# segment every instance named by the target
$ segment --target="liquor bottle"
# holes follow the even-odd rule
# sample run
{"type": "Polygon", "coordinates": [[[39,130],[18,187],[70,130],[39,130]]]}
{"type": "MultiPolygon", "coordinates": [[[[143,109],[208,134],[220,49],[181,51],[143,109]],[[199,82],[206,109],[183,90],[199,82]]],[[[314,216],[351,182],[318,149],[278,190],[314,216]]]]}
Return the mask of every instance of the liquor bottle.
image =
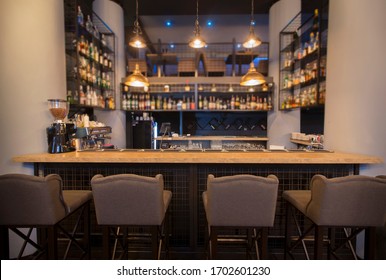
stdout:
{"type": "Polygon", "coordinates": [[[129,110],[133,109],[133,101],[130,93],[128,93],[127,96],[127,101],[126,99],[127,103],[127,107],[126,105],[127,110],[129,110]]]}
{"type": "Polygon", "coordinates": [[[115,101],[113,96],[111,96],[109,100],[109,109],[115,109],[115,101]]]}
{"type": "Polygon", "coordinates": [[[151,108],[151,103],[150,94],[147,94],[146,97],[146,101],[145,106],[146,110],[152,109],[151,108]]]}
{"type": "Polygon", "coordinates": [[[78,52],[80,53],[84,53],[85,41],[85,39],[83,35],[81,35],[78,43],[78,52]]]}
{"type": "Polygon", "coordinates": [[[199,100],[198,109],[201,109],[199,110],[203,109],[203,104],[202,97],[203,96],[199,95],[199,100]]]}
{"type": "Polygon", "coordinates": [[[312,27],[313,31],[317,32],[319,28],[319,22],[318,9],[315,9],[314,12],[313,21],[313,25],[312,27]]]}
{"type": "Polygon", "coordinates": [[[81,8],[82,7],[78,6],[77,21],[78,24],[82,26],[84,25],[84,18],[83,14],[81,10],[81,8]]]}
{"type": "Polygon", "coordinates": [[[111,69],[112,69],[113,65],[112,67],[112,60],[110,54],[108,57],[108,68],[111,69]]]}
{"type": "Polygon", "coordinates": [[[109,74],[107,74],[106,77],[106,89],[111,89],[111,82],[109,74]]]}
{"type": "Polygon", "coordinates": [[[264,98],[263,106],[263,110],[267,110],[268,108],[267,98],[264,98]]]}
{"type": "Polygon", "coordinates": [[[233,110],[235,109],[235,99],[234,95],[232,95],[230,105],[230,109],[233,110]]]}
{"type": "Polygon", "coordinates": [[[67,98],[67,102],[69,102],[71,104],[75,103],[74,102],[71,90],[70,89],[67,93],[66,100],[67,98]]]}
{"type": "Polygon", "coordinates": [[[238,95],[237,94],[235,101],[235,108],[236,110],[240,109],[240,99],[238,95]]]}
{"type": "Polygon", "coordinates": [[[268,98],[268,105],[267,109],[270,110],[272,109],[272,100],[270,95],[268,98]]]}
{"type": "Polygon", "coordinates": [[[256,100],[256,98],[253,94],[251,98],[251,103],[250,108],[251,110],[255,110],[257,105],[256,100]]]}
{"type": "Polygon", "coordinates": [[[203,102],[203,108],[204,110],[208,110],[208,101],[206,97],[204,97],[203,102]]]}
{"type": "Polygon", "coordinates": [[[103,65],[106,67],[108,67],[108,61],[107,54],[106,51],[103,55],[103,65]]]}
{"type": "Polygon", "coordinates": [[[83,86],[81,85],[80,84],[79,97],[79,103],[82,105],[86,105],[86,99],[85,94],[83,90],[83,86]]]}
{"type": "Polygon", "coordinates": [[[99,60],[99,53],[97,45],[95,45],[94,48],[94,56],[93,58],[98,64],[99,60]]]}
{"type": "Polygon", "coordinates": [[[194,99],[193,97],[190,103],[190,110],[195,110],[196,108],[196,104],[194,99]]]}
{"type": "Polygon", "coordinates": [[[87,55],[89,59],[94,59],[94,47],[92,42],[91,42],[88,47],[88,50],[87,55]]]}
{"type": "Polygon", "coordinates": [[[91,20],[90,15],[87,16],[86,26],[86,30],[91,33],[93,33],[93,24],[91,20]]]}
{"type": "Polygon", "coordinates": [[[156,102],[154,96],[152,96],[151,99],[150,104],[150,108],[151,110],[155,110],[156,108],[156,102]]]}
{"type": "Polygon", "coordinates": [[[99,52],[99,61],[100,65],[103,65],[104,63],[104,59],[103,54],[101,49],[99,52]]]}
{"type": "Polygon", "coordinates": [[[187,108],[187,103],[186,98],[184,95],[183,98],[181,105],[181,109],[184,110],[188,109],[187,108]]]}
{"type": "Polygon", "coordinates": [[[86,97],[86,105],[90,106],[91,104],[92,106],[92,98],[90,90],[90,88],[91,87],[87,86],[86,97]]]}
{"type": "Polygon", "coordinates": [[[128,109],[127,106],[127,98],[126,94],[122,94],[122,108],[123,110],[127,110],[128,109]]]}

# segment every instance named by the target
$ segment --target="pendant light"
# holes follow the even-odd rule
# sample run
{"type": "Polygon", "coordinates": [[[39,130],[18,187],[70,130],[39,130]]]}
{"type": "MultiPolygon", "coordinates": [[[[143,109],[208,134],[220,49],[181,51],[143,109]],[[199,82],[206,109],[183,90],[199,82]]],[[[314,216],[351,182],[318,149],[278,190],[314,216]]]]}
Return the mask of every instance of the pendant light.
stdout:
{"type": "Polygon", "coordinates": [[[134,27],[133,32],[135,35],[130,39],[129,44],[131,46],[137,48],[145,48],[146,46],[146,44],[144,40],[141,36],[142,32],[139,22],[138,17],[138,0],[136,0],[136,18],[134,22],[134,27]]]}
{"type": "Polygon", "coordinates": [[[246,75],[243,76],[240,82],[240,85],[243,86],[254,86],[262,84],[266,82],[264,76],[260,73],[256,71],[253,61],[250,63],[250,67],[246,75]]]}
{"type": "Polygon", "coordinates": [[[259,37],[255,35],[254,28],[255,21],[254,20],[254,0],[252,0],[251,3],[252,8],[251,9],[251,20],[249,30],[249,34],[246,40],[243,44],[244,47],[247,48],[253,48],[258,46],[262,43],[260,38],[259,37]]]}
{"type": "Polygon", "coordinates": [[[190,47],[195,48],[201,48],[206,46],[206,42],[204,40],[200,35],[200,28],[198,18],[198,0],[197,0],[196,4],[196,16],[194,33],[194,37],[190,40],[189,45],[190,47]]]}
{"type": "Polygon", "coordinates": [[[141,73],[139,68],[139,64],[137,64],[136,63],[134,73],[125,78],[124,84],[128,86],[137,87],[148,87],[149,85],[148,79],[141,73]]]}

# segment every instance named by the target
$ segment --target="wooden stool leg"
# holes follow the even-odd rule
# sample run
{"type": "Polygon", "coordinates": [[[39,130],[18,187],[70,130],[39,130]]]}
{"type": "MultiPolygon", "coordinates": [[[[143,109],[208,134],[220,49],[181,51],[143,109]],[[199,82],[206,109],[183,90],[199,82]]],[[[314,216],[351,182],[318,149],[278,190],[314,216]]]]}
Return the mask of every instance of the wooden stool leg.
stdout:
{"type": "Polygon", "coordinates": [[[374,227],[369,227],[365,229],[365,254],[364,258],[367,259],[372,260],[376,258],[376,228],[374,227]]]}
{"type": "Polygon", "coordinates": [[[262,228],[261,233],[261,259],[266,260],[268,259],[268,228],[262,228]]]}
{"type": "Polygon", "coordinates": [[[151,231],[152,249],[152,254],[154,260],[158,259],[158,226],[153,226],[151,227],[151,231]]]}
{"type": "Polygon", "coordinates": [[[58,259],[58,236],[57,231],[58,233],[57,226],[51,226],[47,228],[47,241],[46,245],[47,251],[47,259],[51,260],[55,260],[58,259]]]}
{"type": "Polygon", "coordinates": [[[9,233],[8,228],[4,226],[0,226],[0,258],[1,260],[5,260],[9,259],[9,233]]]}
{"type": "Polygon", "coordinates": [[[218,232],[216,228],[215,227],[211,227],[210,234],[209,239],[210,237],[210,248],[211,246],[210,253],[210,259],[217,259],[217,238],[218,232]]]}
{"type": "Polygon", "coordinates": [[[84,225],[83,242],[86,253],[86,257],[89,261],[91,259],[91,255],[90,236],[90,203],[89,201],[85,207],[85,210],[83,218],[84,218],[84,225]]]}
{"type": "Polygon", "coordinates": [[[103,256],[105,260],[109,260],[111,259],[110,244],[109,240],[110,232],[110,227],[108,226],[103,226],[103,256]]]}
{"type": "Polygon", "coordinates": [[[287,259],[287,256],[289,252],[290,244],[291,246],[292,225],[290,221],[291,211],[292,211],[290,203],[287,202],[286,205],[285,224],[285,235],[284,254],[284,259],[287,259]]]}
{"type": "Polygon", "coordinates": [[[315,231],[314,250],[314,259],[318,260],[322,259],[323,255],[323,229],[325,229],[321,226],[319,226],[315,225],[315,231]]]}

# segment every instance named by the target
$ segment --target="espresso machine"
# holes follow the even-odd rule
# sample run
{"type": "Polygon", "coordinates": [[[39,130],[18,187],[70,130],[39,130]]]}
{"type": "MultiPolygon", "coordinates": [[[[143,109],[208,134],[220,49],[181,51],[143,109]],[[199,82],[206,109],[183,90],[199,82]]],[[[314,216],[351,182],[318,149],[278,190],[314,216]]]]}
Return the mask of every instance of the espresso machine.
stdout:
{"type": "Polygon", "coordinates": [[[61,153],[73,151],[76,149],[72,147],[70,136],[76,132],[76,129],[73,123],[65,123],[65,119],[69,111],[69,104],[66,100],[54,99],[48,99],[48,107],[50,112],[54,118],[54,122],[46,129],[48,142],[48,153],[61,153]]]}

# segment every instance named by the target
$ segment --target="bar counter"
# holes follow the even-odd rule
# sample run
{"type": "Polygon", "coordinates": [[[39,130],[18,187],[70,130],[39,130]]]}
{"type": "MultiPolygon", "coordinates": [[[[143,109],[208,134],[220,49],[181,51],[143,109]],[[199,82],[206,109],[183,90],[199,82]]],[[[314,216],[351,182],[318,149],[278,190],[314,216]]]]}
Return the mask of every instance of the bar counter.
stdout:
{"type": "MultiPolygon", "coordinates": [[[[171,233],[170,240],[171,258],[178,259],[195,259],[205,257],[206,218],[201,196],[206,187],[208,174],[212,174],[217,177],[239,174],[250,174],[262,176],[273,174],[279,178],[279,187],[274,228],[269,231],[269,246],[270,254],[283,251],[285,206],[282,196],[282,191],[290,189],[308,189],[312,177],[316,174],[322,174],[328,177],[334,177],[358,174],[360,165],[383,163],[379,157],[358,154],[322,151],[209,151],[193,151],[129,150],[105,151],[87,151],[58,154],[41,153],[21,155],[13,158],[15,162],[34,163],[35,175],[43,176],[54,173],[59,174],[63,179],[63,189],[89,190],[91,178],[97,174],[110,175],[124,173],[131,173],[146,176],[154,176],[159,173],[164,175],[165,189],[171,190],[173,194],[170,206],[171,214],[171,233]]],[[[101,240],[101,231],[96,224],[95,214],[92,214],[92,240],[101,240]]]]}
{"type": "Polygon", "coordinates": [[[250,164],[373,164],[382,163],[382,159],[377,157],[358,154],[323,151],[260,151],[186,151],[150,150],[127,150],[111,150],[89,151],[74,152],[59,154],[50,154],[46,153],[21,155],[13,158],[14,162],[47,163],[61,162],[64,163],[186,163],[205,164],[209,163],[250,164]]]}

